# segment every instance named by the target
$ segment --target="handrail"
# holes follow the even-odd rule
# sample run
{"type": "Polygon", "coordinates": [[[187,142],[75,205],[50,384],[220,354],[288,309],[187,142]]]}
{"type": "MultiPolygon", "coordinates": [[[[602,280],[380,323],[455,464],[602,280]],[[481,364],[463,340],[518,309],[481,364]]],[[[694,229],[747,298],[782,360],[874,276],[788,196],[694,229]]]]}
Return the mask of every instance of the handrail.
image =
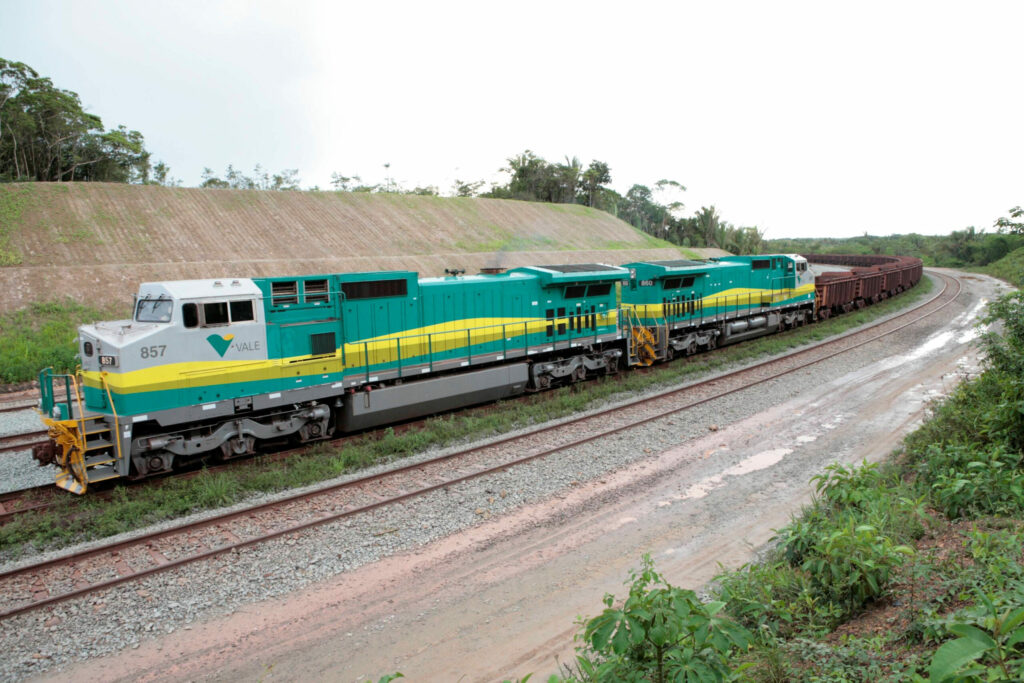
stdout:
{"type": "MultiPolygon", "coordinates": [[[[115,421],[112,433],[112,437],[116,445],[118,461],[121,462],[123,459],[121,444],[121,431],[115,406],[113,401],[108,382],[106,380],[107,372],[103,370],[100,374],[102,384],[106,392],[115,421]]],[[[84,442],[84,428],[83,430],[83,444],[84,442]]]]}
{"type": "MultiPolygon", "coordinates": [[[[78,419],[75,421],[79,423],[80,431],[84,434],[85,429],[84,426],[84,410],[78,385],[77,377],[67,376],[71,380],[71,385],[74,389],[76,402],[78,409],[78,419]]],[[[71,407],[69,404],[69,411],[71,407]]]]}

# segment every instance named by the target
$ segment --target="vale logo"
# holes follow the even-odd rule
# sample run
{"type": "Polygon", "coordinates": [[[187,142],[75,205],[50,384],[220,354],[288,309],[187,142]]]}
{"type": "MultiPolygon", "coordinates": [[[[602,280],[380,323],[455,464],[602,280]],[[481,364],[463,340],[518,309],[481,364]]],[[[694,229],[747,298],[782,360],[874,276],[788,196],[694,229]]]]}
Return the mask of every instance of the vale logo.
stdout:
{"type": "Polygon", "coordinates": [[[220,356],[223,357],[230,346],[231,342],[234,338],[233,334],[222,336],[214,334],[210,334],[206,339],[220,356]]]}

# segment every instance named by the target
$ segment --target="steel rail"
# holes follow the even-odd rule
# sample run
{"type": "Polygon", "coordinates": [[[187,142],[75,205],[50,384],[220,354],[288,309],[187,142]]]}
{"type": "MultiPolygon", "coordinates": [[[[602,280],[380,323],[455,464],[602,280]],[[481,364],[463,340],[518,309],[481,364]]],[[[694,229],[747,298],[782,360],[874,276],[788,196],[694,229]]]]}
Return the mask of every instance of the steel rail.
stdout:
{"type": "Polygon", "coordinates": [[[0,413],[10,412],[28,409],[36,407],[37,401],[33,400],[28,402],[13,403],[9,403],[0,404],[0,413]]]}
{"type": "Polygon", "coordinates": [[[5,453],[29,450],[34,446],[46,442],[37,440],[48,435],[44,429],[39,431],[31,432],[0,437],[0,453],[5,453]]]}

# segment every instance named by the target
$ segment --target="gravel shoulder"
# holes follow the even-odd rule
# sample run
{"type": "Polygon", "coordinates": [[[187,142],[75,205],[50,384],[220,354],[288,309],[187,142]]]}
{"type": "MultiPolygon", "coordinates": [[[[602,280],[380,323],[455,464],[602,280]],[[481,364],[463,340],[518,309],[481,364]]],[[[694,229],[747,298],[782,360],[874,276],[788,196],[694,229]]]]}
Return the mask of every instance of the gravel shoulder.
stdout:
{"type": "Polygon", "coordinates": [[[813,367],[639,429],[625,437],[605,439],[484,481],[469,482],[377,514],[360,523],[336,524],[96,596],[0,623],[6,657],[0,668],[2,679],[19,679],[46,672],[61,680],[72,670],[77,680],[306,680],[311,679],[362,680],[400,669],[412,680],[484,680],[552,671],[571,657],[575,617],[597,612],[604,592],[622,593],[627,572],[648,551],[672,583],[699,589],[723,566],[747,562],[809,497],[808,479],[830,462],[882,459],[923,415],[927,402],[977,368],[972,324],[1001,285],[990,278],[971,275],[953,311],[938,322],[919,323],[901,332],[895,341],[877,342],[813,367]]]}

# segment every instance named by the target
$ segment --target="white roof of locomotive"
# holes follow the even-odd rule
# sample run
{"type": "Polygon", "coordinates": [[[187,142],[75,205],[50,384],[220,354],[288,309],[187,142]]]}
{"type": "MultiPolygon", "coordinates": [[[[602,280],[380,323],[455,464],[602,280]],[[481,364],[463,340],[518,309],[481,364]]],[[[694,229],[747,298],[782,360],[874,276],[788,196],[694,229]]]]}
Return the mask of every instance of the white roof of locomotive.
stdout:
{"type": "Polygon", "coordinates": [[[216,279],[188,280],[148,283],[142,283],[139,288],[139,298],[150,298],[169,297],[179,300],[221,298],[261,297],[261,291],[252,279],[244,278],[220,278],[216,279]]]}

